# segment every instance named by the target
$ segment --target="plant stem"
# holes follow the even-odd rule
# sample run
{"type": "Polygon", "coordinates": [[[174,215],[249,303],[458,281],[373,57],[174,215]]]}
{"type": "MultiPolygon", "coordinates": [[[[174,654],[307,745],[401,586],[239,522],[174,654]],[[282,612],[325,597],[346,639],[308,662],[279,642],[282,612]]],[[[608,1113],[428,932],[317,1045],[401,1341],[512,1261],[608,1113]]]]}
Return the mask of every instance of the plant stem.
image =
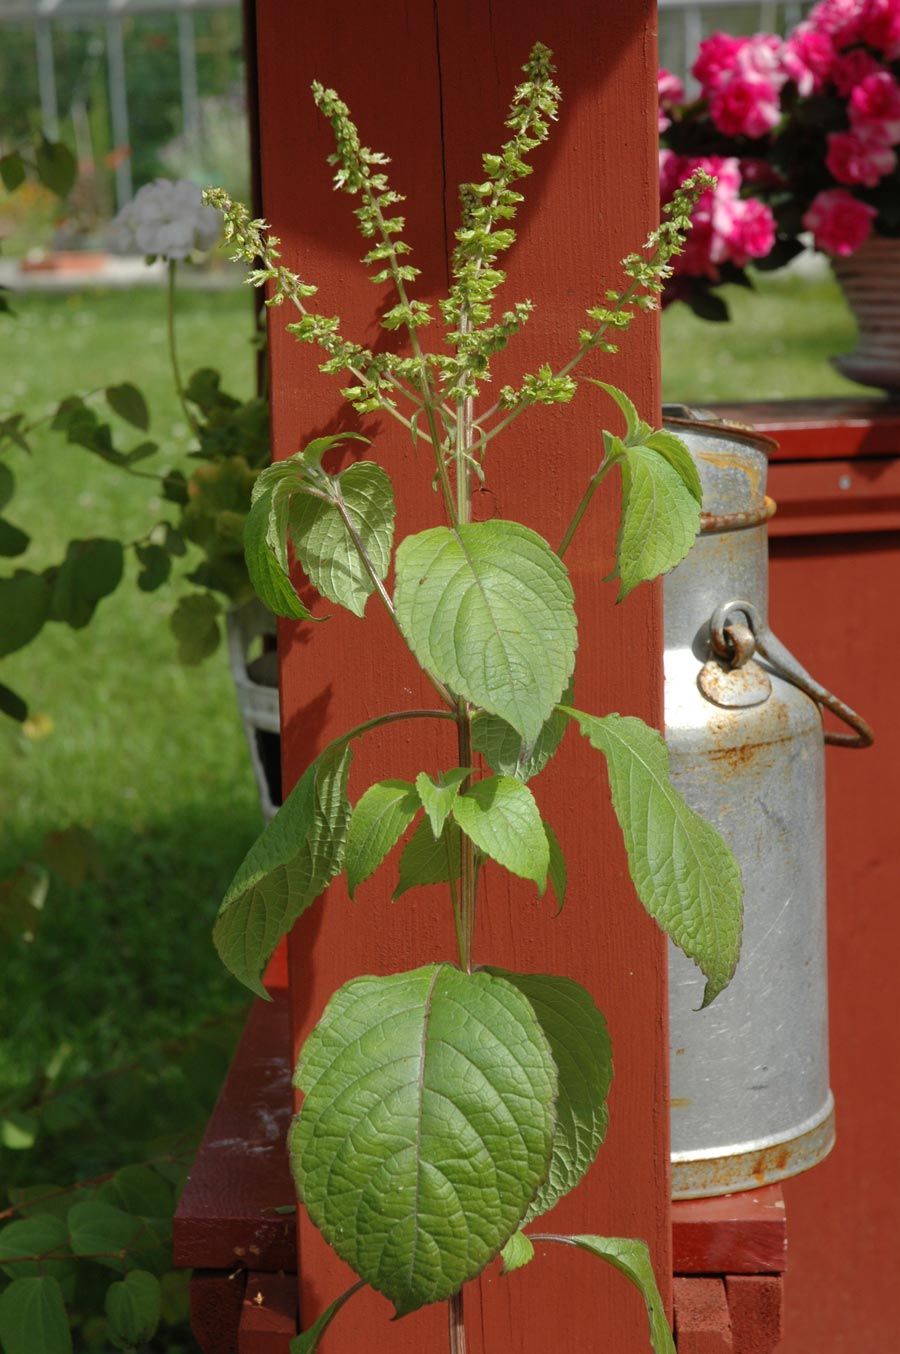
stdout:
{"type": "Polygon", "coordinates": [[[615,464],[614,460],[606,459],[590,480],[583,496],[577,507],[570,523],[556,552],[559,557],[563,557],[571,542],[589,504],[594,494],[610,469],[615,464]]]}
{"type": "Polygon", "coordinates": [[[466,1340],[464,1324],[463,1297],[462,1289],[448,1300],[449,1335],[449,1342],[450,1354],[466,1354],[466,1340]]]}
{"type": "Polygon", "coordinates": [[[177,262],[172,258],[168,263],[167,306],[167,324],[169,356],[178,397],[189,424],[195,436],[199,436],[198,424],[187,402],[177,354],[175,314],[176,274],[177,262]]]}

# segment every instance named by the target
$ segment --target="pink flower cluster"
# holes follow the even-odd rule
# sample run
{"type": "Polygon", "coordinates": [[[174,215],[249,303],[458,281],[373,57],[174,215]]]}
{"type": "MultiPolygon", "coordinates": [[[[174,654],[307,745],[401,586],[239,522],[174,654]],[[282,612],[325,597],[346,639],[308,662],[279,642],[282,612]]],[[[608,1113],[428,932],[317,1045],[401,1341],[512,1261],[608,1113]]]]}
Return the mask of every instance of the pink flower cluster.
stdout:
{"type": "Polygon", "coordinates": [[[816,195],[803,217],[803,227],[813,233],[817,248],[834,255],[845,256],[853,254],[869,237],[877,212],[875,208],[855,197],[845,189],[838,188],[823,191],[816,195]]]}
{"type": "Polygon", "coordinates": [[[664,68],[660,68],[658,75],[658,111],[659,133],[664,132],[671,124],[671,119],[668,115],[673,106],[684,102],[685,92],[682,81],[675,75],[664,68]]]}
{"type": "Polygon", "coordinates": [[[700,44],[693,72],[709,105],[710,116],[717,129],[726,135],[758,139],[771,131],[780,119],[780,92],[788,80],[795,80],[802,92],[811,92],[815,82],[813,68],[821,58],[814,50],[789,49],[775,34],[761,34],[751,37],[735,37],[717,31],[700,44]]]}
{"type": "Polygon", "coordinates": [[[703,194],[695,210],[685,252],[676,260],[675,273],[681,275],[706,277],[713,281],[719,280],[719,267],[727,262],[742,268],[753,259],[763,257],[769,253],[775,243],[775,220],[768,206],[756,199],[739,197],[742,184],[741,166],[737,158],[680,156],[666,149],[660,151],[660,181],[662,202],[668,201],[677,187],[697,169],[702,169],[717,178],[716,187],[703,194]]]}

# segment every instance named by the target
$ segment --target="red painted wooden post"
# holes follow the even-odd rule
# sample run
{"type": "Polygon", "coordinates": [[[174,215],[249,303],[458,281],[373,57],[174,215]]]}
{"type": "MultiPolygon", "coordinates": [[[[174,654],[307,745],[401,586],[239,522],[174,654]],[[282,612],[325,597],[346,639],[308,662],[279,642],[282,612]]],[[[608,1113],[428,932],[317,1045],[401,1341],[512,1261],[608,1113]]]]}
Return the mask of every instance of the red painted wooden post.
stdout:
{"type": "MultiPolygon", "coordinates": [[[[423,273],[417,295],[434,296],[446,287],[448,236],[456,216],[455,184],[480,173],[480,153],[500,144],[504,112],[520,67],[536,38],[553,47],[566,100],[552,144],[539,150],[509,274],[508,297],[532,296],[538,311],[516,344],[510,374],[569,356],[586,307],[620,277],[619,259],[643,241],[656,216],[655,7],[653,0],[573,0],[552,8],[536,0],[435,0],[434,4],[304,3],[259,0],[259,38],[263,204],[290,264],[319,284],[323,312],[340,312],[348,335],[375,342],[377,294],[357,261],[363,251],[347,198],[330,192],[330,136],[307,92],[314,76],[342,91],[360,123],[365,143],[391,154],[394,185],[407,194],[408,237],[423,273]]],[[[650,1243],[664,1292],[671,1269],[668,1215],[664,942],[634,899],[596,754],[572,736],[538,794],[570,860],[570,900],[561,918],[498,872],[488,872],[475,953],[483,961],[569,974],[587,985],[609,1017],[617,1064],[608,1143],[588,1180],[552,1220],[561,1229],[644,1236],[650,1243]]],[[[337,614],[322,627],[285,627],[282,636],[282,691],[287,788],[331,737],[378,711],[432,703],[433,696],[374,602],[365,623],[337,614]]],[[[647,1322],[637,1293],[588,1255],[544,1247],[537,1263],[505,1281],[494,1266],[466,1300],[472,1354],[614,1346],[618,1354],[645,1354],[647,1322]]],[[[340,884],[296,927],[290,946],[290,977],[296,1042],[302,1041],[336,986],[358,973],[391,971],[454,955],[448,909],[435,890],[421,889],[391,907],[388,883],[374,882],[350,905],[340,884]]],[[[619,710],[661,722],[661,637],[659,591],[647,586],[620,609],[603,577],[611,565],[615,513],[600,506],[568,557],[579,598],[582,662],[577,700],[586,710],[619,710]]],[[[536,412],[494,445],[476,515],[517,517],[557,542],[600,453],[599,422],[612,416],[597,392],[586,390],[575,408],[536,412]]],[[[360,425],[308,351],[283,334],[281,311],[271,324],[275,452],[284,457],[315,434],[360,425]]],[[[385,1301],[367,1293],[349,1303],[322,1347],[333,1354],[368,1347],[400,1354],[446,1349],[446,1312],[438,1307],[389,1326],[385,1301]]],[[[360,745],[350,786],[355,796],[374,779],[456,764],[455,742],[441,727],[402,725],[360,745]]],[[[361,421],[398,489],[398,537],[441,520],[429,460],[381,418],[361,421]]],[[[351,1282],[351,1274],[300,1216],[300,1307],[306,1323],[351,1282]]],[[[639,325],[604,371],[631,392],[647,417],[658,407],[658,336],[652,317],[639,325]]]]}

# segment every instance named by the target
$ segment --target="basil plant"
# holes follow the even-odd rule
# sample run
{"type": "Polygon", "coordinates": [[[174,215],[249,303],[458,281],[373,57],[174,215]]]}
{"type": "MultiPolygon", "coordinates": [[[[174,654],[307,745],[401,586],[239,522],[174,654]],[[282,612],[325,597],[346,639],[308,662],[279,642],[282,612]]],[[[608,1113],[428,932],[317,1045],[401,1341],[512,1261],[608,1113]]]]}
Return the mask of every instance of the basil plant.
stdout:
{"type": "Polygon", "coordinates": [[[612,1065],[607,1027],[589,992],[566,977],[479,966],[473,943],[480,872],[488,860],[565,901],[566,860],[530,788],[572,726],[604,757],[636,893],[647,911],[706,974],[706,1004],[726,987],[736,967],[741,933],[741,881],[737,864],[717,833],[685,804],[670,783],[664,740],[636,717],[583,711],[572,702],[578,621],[565,555],[593,496],[614,466],[620,471],[621,501],[616,570],[621,596],[682,560],[698,531],[701,489],[692,459],[680,439],[645,422],[624,392],[603,384],[624,419],[624,430],[598,437],[599,463],[557,547],[515,520],[471,521],[472,492],[493,441],[532,405],[570,402],[577,390],[574,371],[596,353],[615,353],[614,336],[641,311],[653,309],[689,228],[691,207],[709,182],[702,174],[686,184],[642,251],[623,260],[624,282],[590,310],[571,359],[559,371],[543,365],[489,403],[483,396],[491,361],[529,320],[531,301],[496,306],[528,161],[547,136],[560,99],[548,48],[537,44],[512,99],[506,144],[483,158],[482,180],[462,185],[450,291],[439,307],[446,345],[432,350],[423,340],[436,315],[409,290],[417,276],[383,155],[364,147],[347,108],[334,91],[313,84],[314,99],[335,133],[335,187],[353,197],[374,283],[392,283],[396,299],[380,323],[408,335],[404,353],[369,350],[342,335],[340,320],[313,309],[314,288],[283,264],[268,225],[217,189],[205,195],[223,214],[226,235],[273,307],[288,303],[298,312],[290,330],[322,351],[321,370],[344,378],[343,394],[360,413],[380,410],[406,425],[435,484],[439,519],[395,544],[393,486],[375,451],[334,474],[322,464],[326,453],[357,434],[321,438],[258,474],[245,533],[246,560],[255,590],[271,611],[300,622],[313,619],[289,578],[289,549],[314,590],[361,618],[374,595],[435,689],[434,708],[389,711],[345,733],[315,759],[243,862],[220,907],[214,939],[223,963],[253,991],[265,996],[260,975],[279,940],[343,870],[351,896],[405,836],[394,897],[415,885],[443,885],[455,928],[459,958],[384,977],[359,976],[334,994],[302,1051],[294,1083],[304,1096],[288,1144],[299,1198],[324,1237],[360,1278],[291,1347],[308,1354],[351,1293],[367,1283],[393,1302],[398,1316],[447,1300],[451,1351],[464,1350],[463,1288],[501,1252],[508,1272],[533,1260],[535,1240],[580,1247],[622,1270],[645,1296],[654,1350],[674,1350],[644,1241],[594,1235],[559,1236],[531,1229],[588,1171],[604,1139],[612,1065]],[[350,803],[347,786],[354,745],[373,728],[410,719],[451,721],[457,730],[457,764],[409,780],[381,779],[350,803]]]}

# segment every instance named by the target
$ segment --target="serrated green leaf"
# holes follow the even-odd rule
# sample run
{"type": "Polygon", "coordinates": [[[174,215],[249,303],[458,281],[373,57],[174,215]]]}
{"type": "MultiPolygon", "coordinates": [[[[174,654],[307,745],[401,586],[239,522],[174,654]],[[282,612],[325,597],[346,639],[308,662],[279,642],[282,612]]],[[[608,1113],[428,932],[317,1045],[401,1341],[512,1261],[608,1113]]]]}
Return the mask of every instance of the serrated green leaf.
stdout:
{"type": "Polygon", "coordinates": [[[557,1241],[582,1249],[604,1260],[619,1270],[638,1288],[644,1300],[648,1314],[650,1342],[655,1354],[676,1354],[674,1341],[665,1315],[665,1311],[658,1289],[647,1245],[644,1241],[636,1239],[604,1237],[589,1235],[535,1237],[534,1239],[557,1241]]]}
{"type": "MultiPolygon", "coordinates": [[[[281,546],[283,536],[279,529],[279,510],[273,506],[272,491],[257,496],[246,519],[244,527],[244,547],[246,564],[252,586],[262,602],[273,614],[294,619],[315,619],[297,594],[290,579],[287,567],[286,549],[281,546]]],[[[283,512],[286,519],[287,505],[284,501],[283,512]]]]}
{"type": "Polygon", "coordinates": [[[24,163],[21,156],[18,152],[14,151],[0,157],[0,180],[7,192],[12,193],[24,182],[26,174],[24,163]]]}
{"type": "Polygon", "coordinates": [[[106,538],[83,539],[69,542],[63,564],[55,571],[50,602],[50,618],[67,624],[74,629],[84,628],[91,620],[99,602],[117,589],[122,577],[124,566],[124,552],[121,542],[106,538]]]}
{"type": "Polygon", "coordinates": [[[420,808],[415,788],[410,782],[402,780],[385,780],[369,787],[356,804],[350,817],[346,843],[345,864],[349,895],[352,899],[357,887],[371,875],[400,838],[420,808]]]}
{"type": "Polygon", "coordinates": [[[558,1074],[557,1124],[549,1172],[525,1216],[525,1224],[546,1212],[578,1184],[592,1164],[605,1137],[608,1120],[607,1100],[613,1073],[611,1044],[605,1020],[587,990],[568,978],[539,974],[520,974],[492,968],[488,970],[510,982],[527,998],[547,1039],[558,1074]]]}
{"type": "Polygon", "coordinates": [[[180,662],[186,665],[197,665],[216,651],[221,639],[221,629],[219,623],[222,607],[211,593],[188,594],[180,599],[169,620],[170,628],[178,644],[178,657],[180,662]]]}
{"type": "Polygon", "coordinates": [[[0,712],[19,723],[23,723],[28,717],[28,706],[24,699],[4,683],[0,683],[0,712]]]}
{"type": "Polygon", "coordinates": [[[16,557],[25,552],[30,542],[30,538],[24,531],[5,519],[0,518],[0,556],[9,558],[16,557]]]}
{"type": "Polygon", "coordinates": [[[320,469],[323,456],[330,450],[341,445],[348,440],[355,440],[368,444],[370,440],[363,435],[351,432],[345,432],[314,439],[299,452],[265,467],[260,473],[253,487],[251,501],[255,503],[260,494],[275,490],[277,486],[285,486],[288,493],[301,491],[309,482],[302,473],[307,468],[320,469]]]}
{"type": "Polygon", "coordinates": [[[113,412],[125,421],[142,431],[147,431],[150,424],[149,410],[143,394],[133,383],[125,382],[118,385],[107,387],[105,392],[106,400],[113,412]]]}
{"type": "Polygon", "coordinates": [[[361,1281],[349,1288],[324,1311],[314,1324],[302,1332],[289,1343],[289,1354],[314,1354],[324,1334],[345,1303],[363,1286],[361,1281]]]}
{"type": "Polygon", "coordinates": [[[72,1354],[72,1341],[61,1288],[57,1280],[49,1276],[15,1279],[0,1295],[0,1341],[6,1354],[72,1354]]]}
{"type": "Polygon", "coordinates": [[[336,993],[303,1049],[295,1082],[306,1096],[290,1135],[292,1167],[307,1212],[336,1251],[365,1280],[394,1303],[399,1316],[448,1297],[483,1269],[517,1228],[547,1169],[553,1137],[556,1074],[549,1047],[528,1001],[509,982],[484,972],[464,973],[448,965],[431,965],[409,973],[355,979],[336,993]]]}
{"type": "Polygon", "coordinates": [[[108,1323],[108,1332],[110,1340],[117,1349],[128,1351],[143,1345],[153,1338],[159,1323],[161,1311],[160,1283],[155,1276],[143,1270],[137,1269],[127,1274],[123,1281],[113,1283],[107,1291],[104,1305],[108,1323]]]}
{"type": "Polygon", "coordinates": [[[687,445],[678,435],[667,429],[659,429],[648,434],[644,444],[664,457],[674,468],[697,503],[702,506],[703,492],[699,471],[687,445]]]}
{"type": "Polygon", "coordinates": [[[439,838],[435,839],[430,823],[424,818],[417,827],[403,851],[399,864],[399,878],[392,897],[394,902],[409,889],[416,886],[447,882],[451,878],[458,878],[460,870],[460,851],[459,830],[453,822],[447,823],[439,838]]]}
{"type": "Polygon", "coordinates": [[[470,768],[455,768],[440,774],[439,782],[435,782],[426,772],[420,772],[416,779],[416,788],[421,804],[425,811],[435,839],[440,836],[462,784],[470,773],[470,768]]]}
{"type": "Polygon", "coordinates": [[[98,1263],[121,1272],[126,1266],[126,1253],[137,1238],[143,1227],[141,1220],[112,1205],[94,1201],[74,1204],[67,1216],[70,1244],[75,1255],[90,1256],[98,1263]]]}
{"type": "MultiPolygon", "coordinates": [[[[298,491],[290,498],[289,529],[297,558],[313,585],[328,598],[361,617],[375,585],[360,557],[336,504],[298,491]]],[[[335,478],[333,483],[378,578],[384,580],[390,564],[395,514],[394,499],[390,479],[381,467],[371,462],[357,462],[335,478]]]]}
{"type": "Polygon", "coordinates": [[[512,1273],[530,1263],[534,1256],[534,1248],[530,1238],[520,1231],[516,1231],[503,1248],[501,1254],[503,1263],[501,1272],[505,1275],[512,1273]]]}
{"type": "Polygon", "coordinates": [[[557,837],[553,829],[545,821],[543,825],[547,837],[549,852],[548,880],[557,902],[557,915],[561,912],[565,904],[567,885],[567,867],[564,855],[557,837]]]}
{"type": "Polygon", "coordinates": [[[619,601],[623,599],[638,585],[672,569],[687,555],[694,543],[700,526],[700,511],[698,502],[678,471],[667,458],[645,446],[627,447],[621,463],[622,489],[621,516],[616,548],[617,566],[614,575],[620,578],[619,601]]]}
{"type": "Polygon", "coordinates": [[[342,867],[350,808],[345,794],[352,750],[345,739],[331,744],[309,767],[244,859],[221,904],[214,929],[214,943],[223,963],[239,980],[260,996],[267,996],[260,977],[279,939],[317,898],[342,867]]]}
{"type": "Polygon", "coordinates": [[[395,601],[398,623],[419,662],[457,693],[510,724],[529,743],[537,739],[572,674],[577,639],[573,595],[566,568],[542,538],[519,523],[497,520],[463,525],[456,530],[440,526],[406,538],[397,550],[395,601]]]}
{"type": "Polygon", "coordinates": [[[634,405],[629,396],[618,387],[593,378],[585,378],[591,383],[602,389],[613,399],[625,418],[626,422],[626,433],[625,444],[630,445],[650,431],[650,426],[640,418],[634,405]]]}
{"type": "Polygon", "coordinates": [[[516,875],[533,881],[541,892],[545,889],[549,862],[549,844],[540,813],[530,790],[521,782],[511,777],[495,776],[475,782],[452,803],[452,812],[456,823],[480,850],[516,875]]]}
{"type": "Polygon", "coordinates": [[[51,586],[43,576],[24,570],[17,570],[10,578],[0,578],[0,658],[26,646],[39,633],[48,617],[50,608],[51,586]]]}
{"type": "Polygon", "coordinates": [[[60,142],[54,142],[42,137],[36,148],[36,166],[38,178],[42,184],[59,197],[66,197],[74,185],[77,175],[77,164],[74,154],[66,145],[60,142]]]}
{"type": "Polygon", "coordinates": [[[49,1274],[59,1278],[66,1270],[67,1266],[64,1258],[68,1252],[68,1230],[62,1219],[45,1213],[9,1223],[0,1230],[0,1267],[6,1275],[14,1279],[49,1274]],[[51,1254],[54,1259],[40,1259],[51,1254]],[[8,1263],[15,1256],[18,1263],[8,1263]],[[35,1257],[25,1261],[20,1257],[35,1257]]]}
{"type": "MultiPolygon", "coordinates": [[[[533,743],[527,744],[513,727],[497,716],[480,713],[472,720],[472,743],[496,773],[515,777],[526,782],[539,774],[554,756],[568,727],[568,719],[555,708],[533,743]]],[[[568,704],[572,698],[571,681],[562,695],[562,704],[568,704]]]]}
{"type": "Polygon", "coordinates": [[[741,944],[743,888],[739,864],[717,831],[688,806],[670,782],[668,755],[662,735],[636,718],[611,714],[600,718],[567,708],[583,734],[606,757],[613,805],[622,830],[635,889],[646,910],[683,951],[698,965],[707,978],[703,1006],[708,1005],[729,983],[737,965],[741,944]]]}

